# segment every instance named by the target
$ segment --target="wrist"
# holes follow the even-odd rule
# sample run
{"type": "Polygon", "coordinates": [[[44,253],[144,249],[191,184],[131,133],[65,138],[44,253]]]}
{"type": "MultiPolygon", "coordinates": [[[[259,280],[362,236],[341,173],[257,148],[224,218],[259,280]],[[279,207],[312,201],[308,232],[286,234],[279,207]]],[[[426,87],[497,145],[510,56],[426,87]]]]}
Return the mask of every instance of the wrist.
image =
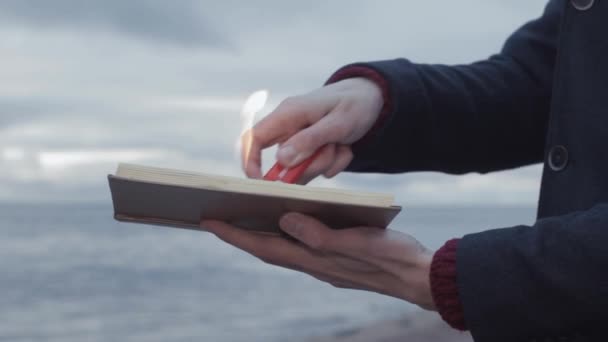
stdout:
{"type": "Polygon", "coordinates": [[[432,252],[425,252],[420,258],[418,265],[418,272],[417,270],[418,279],[414,287],[414,303],[426,310],[437,311],[437,309],[433,298],[430,277],[431,269],[434,253],[432,252]]]}
{"type": "Polygon", "coordinates": [[[380,85],[376,82],[366,77],[356,77],[351,80],[358,82],[365,89],[365,93],[370,97],[376,110],[374,112],[373,119],[373,123],[375,123],[380,115],[385,104],[385,99],[383,94],[383,90],[380,85]]]}
{"type": "Polygon", "coordinates": [[[375,113],[374,119],[366,133],[357,141],[353,145],[353,147],[365,145],[377,135],[387,120],[392,110],[393,104],[392,104],[389,84],[386,78],[377,71],[369,67],[361,65],[350,65],[340,69],[336,72],[326,81],[325,85],[336,83],[340,81],[351,79],[362,79],[374,86],[373,90],[375,94],[374,96],[379,95],[379,102],[378,109],[375,113]]]}

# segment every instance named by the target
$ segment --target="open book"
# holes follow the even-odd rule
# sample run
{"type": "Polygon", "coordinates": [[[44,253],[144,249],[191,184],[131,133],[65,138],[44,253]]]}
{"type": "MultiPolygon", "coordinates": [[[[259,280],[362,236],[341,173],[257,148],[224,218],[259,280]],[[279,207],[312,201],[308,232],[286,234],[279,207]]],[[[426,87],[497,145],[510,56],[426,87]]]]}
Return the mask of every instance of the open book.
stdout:
{"type": "Polygon", "coordinates": [[[402,208],[393,205],[393,195],[350,191],[339,189],[323,188],[257,180],[222,176],[120,163],[115,175],[108,175],[116,220],[194,229],[199,229],[200,219],[212,219],[226,221],[244,229],[273,233],[279,233],[278,220],[285,213],[294,211],[314,216],[331,227],[337,229],[358,226],[371,226],[385,228],[402,208]]]}

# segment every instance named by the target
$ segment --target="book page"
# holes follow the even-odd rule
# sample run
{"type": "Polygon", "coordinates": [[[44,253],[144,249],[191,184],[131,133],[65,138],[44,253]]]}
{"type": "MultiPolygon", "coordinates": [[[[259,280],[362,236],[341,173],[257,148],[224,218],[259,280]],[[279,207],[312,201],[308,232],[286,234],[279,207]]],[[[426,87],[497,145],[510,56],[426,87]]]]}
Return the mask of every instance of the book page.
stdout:
{"type": "Polygon", "coordinates": [[[392,195],[375,193],[351,191],[346,190],[314,187],[251,179],[222,176],[187,171],[167,169],[120,163],[115,176],[135,180],[212,190],[273,196],[336,203],[343,203],[356,205],[380,207],[389,207],[393,205],[394,199],[392,195]]]}

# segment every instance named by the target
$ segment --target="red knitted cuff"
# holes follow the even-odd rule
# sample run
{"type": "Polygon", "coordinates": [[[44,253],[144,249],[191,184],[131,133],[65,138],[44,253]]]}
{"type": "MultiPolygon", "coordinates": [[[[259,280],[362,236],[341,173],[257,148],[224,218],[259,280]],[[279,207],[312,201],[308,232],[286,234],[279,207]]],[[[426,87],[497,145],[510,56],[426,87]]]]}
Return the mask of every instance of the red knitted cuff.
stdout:
{"type": "Polygon", "coordinates": [[[384,77],[372,68],[361,66],[347,66],[335,72],[326,82],[326,85],[350,78],[361,77],[365,78],[375,83],[381,89],[384,103],[383,107],[375,123],[369,131],[359,140],[354,144],[359,145],[367,140],[376,133],[379,127],[385,122],[391,111],[392,105],[390,95],[388,82],[384,77]]]}
{"type": "Polygon", "coordinates": [[[435,253],[432,261],[430,273],[430,283],[433,299],[440,315],[451,327],[460,330],[466,330],[466,325],[463,307],[459,297],[457,278],[456,258],[457,246],[460,239],[453,239],[449,241],[435,253]]]}

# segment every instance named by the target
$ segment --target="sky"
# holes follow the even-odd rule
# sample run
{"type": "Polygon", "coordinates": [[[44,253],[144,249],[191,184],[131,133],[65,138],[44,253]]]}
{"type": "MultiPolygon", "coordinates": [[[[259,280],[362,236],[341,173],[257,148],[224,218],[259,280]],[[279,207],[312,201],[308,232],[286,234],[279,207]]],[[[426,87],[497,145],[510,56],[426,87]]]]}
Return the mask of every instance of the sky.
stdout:
{"type": "MultiPolygon", "coordinates": [[[[464,0],[456,2],[386,1],[265,1],[57,0],[53,1],[3,0],[0,6],[0,201],[50,202],[61,201],[93,202],[110,200],[106,176],[114,171],[119,161],[242,177],[235,146],[242,128],[240,110],[248,95],[263,88],[270,92],[269,102],[258,115],[258,119],[274,108],[283,98],[316,89],[340,66],[353,62],[405,57],[416,62],[455,64],[477,61],[499,51],[506,37],[525,22],[541,15],[545,0],[464,0]]],[[[428,205],[468,206],[473,205],[536,205],[542,168],[534,166],[517,170],[483,175],[450,176],[434,173],[391,175],[363,175],[343,174],[331,180],[314,180],[314,185],[393,193],[403,206],[428,205]]],[[[266,168],[273,162],[273,150],[263,155],[266,168]]]]}

